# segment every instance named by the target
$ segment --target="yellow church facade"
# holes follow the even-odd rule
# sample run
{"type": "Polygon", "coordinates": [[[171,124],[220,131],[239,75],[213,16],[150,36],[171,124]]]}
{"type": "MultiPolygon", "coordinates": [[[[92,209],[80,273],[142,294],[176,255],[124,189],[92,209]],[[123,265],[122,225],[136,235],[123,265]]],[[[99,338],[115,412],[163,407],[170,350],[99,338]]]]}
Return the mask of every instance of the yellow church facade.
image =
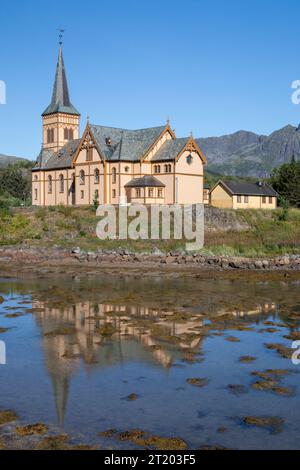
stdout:
{"type": "Polygon", "coordinates": [[[80,114],[70,102],[62,51],[60,47],[51,103],[42,114],[43,124],[43,144],[35,166],[32,171],[32,204],[37,206],[66,205],[92,205],[95,200],[100,204],[141,203],[146,204],[188,204],[203,203],[203,178],[206,159],[193,137],[177,138],[169,123],[156,127],[144,129],[132,130],[96,125],[87,122],[84,132],[80,138],[80,114]]]}

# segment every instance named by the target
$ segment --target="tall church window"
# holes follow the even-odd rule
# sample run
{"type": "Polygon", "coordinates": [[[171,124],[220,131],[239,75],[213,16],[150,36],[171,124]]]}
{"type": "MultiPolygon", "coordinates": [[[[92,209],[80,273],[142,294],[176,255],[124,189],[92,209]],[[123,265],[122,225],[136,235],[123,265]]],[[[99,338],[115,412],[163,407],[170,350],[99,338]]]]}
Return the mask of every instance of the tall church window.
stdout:
{"type": "Polygon", "coordinates": [[[48,194],[52,194],[52,177],[50,174],[48,177],[48,194]]]}
{"type": "Polygon", "coordinates": [[[48,128],[50,129],[47,129],[47,143],[53,143],[54,141],[54,131],[53,127],[52,129],[48,128]]]}
{"type": "Polygon", "coordinates": [[[86,161],[92,161],[93,159],[93,149],[92,147],[88,147],[86,150],[86,161]]]}
{"type": "Polygon", "coordinates": [[[94,174],[94,182],[95,184],[99,184],[100,180],[100,173],[98,168],[96,168],[94,174]]]}
{"type": "Polygon", "coordinates": [[[64,140],[73,140],[74,136],[73,138],[73,129],[70,129],[66,127],[65,129],[64,127],[64,140]]]}
{"type": "Polygon", "coordinates": [[[64,191],[64,178],[63,174],[60,174],[59,177],[59,189],[60,193],[63,193],[64,191]]]}
{"type": "Polygon", "coordinates": [[[112,183],[116,183],[116,168],[112,168],[112,183]]]}
{"type": "Polygon", "coordinates": [[[85,184],[85,174],[84,170],[80,170],[79,176],[80,184],[83,185],[85,184]]]}

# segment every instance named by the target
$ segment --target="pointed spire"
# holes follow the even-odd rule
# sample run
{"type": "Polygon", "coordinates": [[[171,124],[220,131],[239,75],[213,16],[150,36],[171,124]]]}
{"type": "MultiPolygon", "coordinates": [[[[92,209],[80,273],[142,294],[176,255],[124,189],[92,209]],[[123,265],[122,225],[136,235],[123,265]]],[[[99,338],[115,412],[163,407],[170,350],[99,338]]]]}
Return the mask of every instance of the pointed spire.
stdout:
{"type": "Polygon", "coordinates": [[[63,113],[77,115],[81,115],[70,102],[68,87],[63,57],[62,47],[60,46],[55,78],[51,103],[46,109],[42,115],[43,116],[60,112],[63,113]]]}

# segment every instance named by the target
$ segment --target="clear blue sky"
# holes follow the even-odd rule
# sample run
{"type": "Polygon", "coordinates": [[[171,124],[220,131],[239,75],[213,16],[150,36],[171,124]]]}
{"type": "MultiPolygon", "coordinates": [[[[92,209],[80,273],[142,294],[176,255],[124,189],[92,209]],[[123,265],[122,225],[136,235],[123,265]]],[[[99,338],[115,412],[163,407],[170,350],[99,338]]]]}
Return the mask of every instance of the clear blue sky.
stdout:
{"type": "Polygon", "coordinates": [[[300,78],[300,0],[108,0],[73,1],[1,0],[0,34],[1,44],[0,80],[5,80],[7,87],[7,105],[0,105],[0,153],[13,154],[35,158],[41,143],[41,113],[50,101],[58,50],[56,29],[60,26],[65,27],[64,56],[72,103],[82,114],[82,130],[88,113],[93,123],[130,128],[140,128],[162,124],[169,115],[178,136],[188,135],[191,129],[196,137],[219,135],[244,129],[266,134],[287,124],[299,125],[300,119],[300,107],[291,103],[291,82],[300,78]]]}

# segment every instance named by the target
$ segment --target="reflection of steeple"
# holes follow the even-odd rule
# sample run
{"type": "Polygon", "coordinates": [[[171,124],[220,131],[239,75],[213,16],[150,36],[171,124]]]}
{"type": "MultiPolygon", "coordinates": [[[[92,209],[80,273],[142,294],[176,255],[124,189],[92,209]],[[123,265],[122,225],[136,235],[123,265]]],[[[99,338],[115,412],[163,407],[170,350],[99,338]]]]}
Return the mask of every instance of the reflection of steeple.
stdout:
{"type": "Polygon", "coordinates": [[[58,421],[59,424],[62,428],[64,426],[64,422],[67,405],[67,403],[69,392],[69,377],[65,376],[66,377],[58,377],[56,374],[51,376],[54,392],[56,409],[57,413],[58,421]]]}

